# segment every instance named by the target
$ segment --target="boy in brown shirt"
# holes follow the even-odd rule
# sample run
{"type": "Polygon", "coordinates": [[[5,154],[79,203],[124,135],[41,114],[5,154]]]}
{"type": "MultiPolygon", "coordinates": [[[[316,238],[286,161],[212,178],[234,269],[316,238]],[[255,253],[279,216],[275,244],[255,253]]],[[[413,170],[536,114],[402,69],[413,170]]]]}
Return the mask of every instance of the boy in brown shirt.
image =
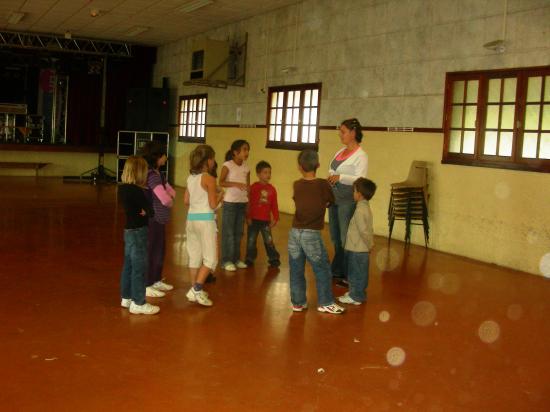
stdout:
{"type": "Polygon", "coordinates": [[[305,269],[306,258],[310,263],[315,276],[318,298],[318,311],[335,314],[344,313],[344,308],[334,303],[334,298],[331,286],[331,271],[327,253],[321,235],[321,231],[324,226],[324,216],[326,208],[335,200],[330,186],[326,180],[316,178],[316,171],[319,166],[318,154],[312,150],[303,150],[298,157],[299,170],[304,178],[294,182],[293,195],[296,209],[288,243],[290,275],[290,291],[293,311],[300,312],[307,308],[305,269]]]}

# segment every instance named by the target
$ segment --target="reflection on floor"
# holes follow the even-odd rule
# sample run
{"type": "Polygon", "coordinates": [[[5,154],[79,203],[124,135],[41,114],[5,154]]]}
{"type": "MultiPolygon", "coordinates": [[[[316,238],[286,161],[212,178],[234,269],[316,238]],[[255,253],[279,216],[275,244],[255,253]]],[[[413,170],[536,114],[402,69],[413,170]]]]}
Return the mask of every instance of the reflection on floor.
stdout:
{"type": "MultiPolygon", "coordinates": [[[[151,300],[161,306],[161,314],[151,317],[131,315],[119,306],[119,276],[122,260],[122,210],[117,206],[115,185],[64,184],[58,179],[0,178],[0,215],[2,306],[1,346],[3,379],[0,401],[5,411],[108,411],[112,410],[163,411],[323,411],[331,410],[382,411],[550,411],[550,280],[412,246],[406,251],[402,243],[378,238],[371,259],[371,276],[367,305],[352,307],[341,317],[314,311],[316,297],[310,271],[308,277],[310,310],[294,314],[289,307],[288,268],[285,239],[292,220],[285,215],[273,233],[283,261],[280,270],[268,269],[262,246],[256,266],[233,274],[217,271],[217,282],[207,287],[215,307],[208,309],[187,302],[184,295],[189,286],[184,243],[185,213],[181,193],[167,230],[166,278],[177,287],[164,298],[151,300]]],[[[335,286],[336,295],[345,292],[335,286]]]]}

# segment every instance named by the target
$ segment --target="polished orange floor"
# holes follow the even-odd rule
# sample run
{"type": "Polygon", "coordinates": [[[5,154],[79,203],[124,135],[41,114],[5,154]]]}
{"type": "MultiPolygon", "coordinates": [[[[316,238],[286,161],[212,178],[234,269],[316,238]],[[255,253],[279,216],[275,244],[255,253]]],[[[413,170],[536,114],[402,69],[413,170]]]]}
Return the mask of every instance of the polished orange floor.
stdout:
{"type": "Polygon", "coordinates": [[[131,315],[119,306],[119,274],[122,262],[122,211],[116,204],[115,185],[68,184],[53,178],[0,178],[1,320],[0,337],[2,381],[0,388],[0,411],[499,411],[550,411],[550,280],[414,246],[406,250],[400,242],[378,238],[372,256],[368,304],[351,308],[342,316],[322,314],[314,310],[316,298],[310,272],[308,298],[312,308],[301,314],[289,310],[288,270],[285,241],[291,218],[285,215],[274,233],[283,261],[280,271],[268,270],[262,250],[256,267],[230,275],[217,271],[218,281],[207,288],[215,304],[209,309],[186,302],[185,293],[189,285],[183,242],[185,214],[180,195],[168,228],[167,278],[176,288],[164,298],[153,300],[162,307],[159,316],[131,315]]]}

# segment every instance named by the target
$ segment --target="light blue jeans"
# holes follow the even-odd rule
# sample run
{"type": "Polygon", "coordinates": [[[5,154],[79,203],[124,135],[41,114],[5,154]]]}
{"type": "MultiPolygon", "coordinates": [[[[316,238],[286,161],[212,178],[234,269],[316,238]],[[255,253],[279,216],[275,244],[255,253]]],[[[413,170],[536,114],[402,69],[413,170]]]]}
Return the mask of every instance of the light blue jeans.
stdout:
{"type": "Polygon", "coordinates": [[[369,252],[358,252],[346,251],[348,262],[348,268],[349,294],[352,299],[358,302],[364,302],[366,299],[365,289],[367,288],[369,279],[369,252]]]}
{"type": "Polygon", "coordinates": [[[148,241],[148,226],[135,229],[124,229],[124,262],[121,274],[121,297],[125,299],[132,299],[136,305],[141,305],[145,303],[145,273],[147,269],[148,241]]]}
{"type": "Polygon", "coordinates": [[[307,259],[311,265],[315,276],[318,299],[318,306],[324,306],[334,304],[334,298],[331,286],[331,277],[330,266],[327,253],[319,230],[303,229],[292,228],[289,233],[288,247],[290,274],[290,289],[291,301],[293,305],[303,305],[307,303],[306,292],[305,265],[307,259]]]}

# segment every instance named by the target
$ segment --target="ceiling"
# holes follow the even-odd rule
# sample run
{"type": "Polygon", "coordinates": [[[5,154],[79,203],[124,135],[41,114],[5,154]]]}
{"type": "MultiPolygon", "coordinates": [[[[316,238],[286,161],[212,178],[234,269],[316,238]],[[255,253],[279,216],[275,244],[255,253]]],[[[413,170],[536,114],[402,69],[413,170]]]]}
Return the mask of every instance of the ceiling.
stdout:
{"type": "Polygon", "coordinates": [[[146,45],[156,46],[168,43],[237,21],[295,3],[298,0],[215,0],[210,4],[190,12],[179,11],[183,6],[198,0],[0,0],[0,29],[12,31],[61,34],[70,32],[73,38],[80,37],[121,41],[146,45]],[[16,24],[10,24],[8,20],[12,13],[24,12],[22,19],[16,24]],[[145,32],[135,35],[130,35],[132,30],[140,27],[147,28],[145,32]]]}

